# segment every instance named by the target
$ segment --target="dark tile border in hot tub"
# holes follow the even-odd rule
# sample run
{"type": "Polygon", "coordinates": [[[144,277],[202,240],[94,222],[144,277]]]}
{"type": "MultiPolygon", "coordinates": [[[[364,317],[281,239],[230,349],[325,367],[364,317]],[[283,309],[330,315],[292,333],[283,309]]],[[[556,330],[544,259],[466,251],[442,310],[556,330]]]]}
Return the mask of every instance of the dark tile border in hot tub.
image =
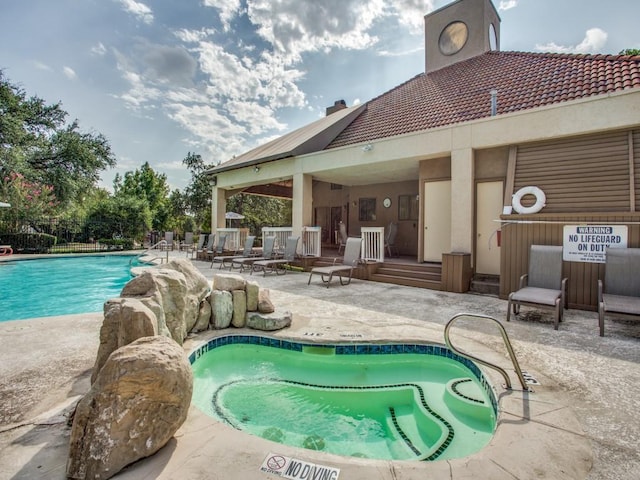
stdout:
{"type": "Polygon", "coordinates": [[[362,343],[341,344],[337,343],[326,344],[306,343],[263,336],[235,334],[231,334],[213,338],[190,353],[189,360],[191,365],[205,353],[218,347],[235,344],[257,345],[302,352],[304,347],[325,348],[335,349],[335,355],[379,355],[402,354],[421,354],[441,356],[451,359],[467,367],[479,381],[482,387],[487,393],[495,413],[497,414],[498,406],[495,392],[478,367],[474,362],[453,352],[444,346],[432,344],[362,343]]]}

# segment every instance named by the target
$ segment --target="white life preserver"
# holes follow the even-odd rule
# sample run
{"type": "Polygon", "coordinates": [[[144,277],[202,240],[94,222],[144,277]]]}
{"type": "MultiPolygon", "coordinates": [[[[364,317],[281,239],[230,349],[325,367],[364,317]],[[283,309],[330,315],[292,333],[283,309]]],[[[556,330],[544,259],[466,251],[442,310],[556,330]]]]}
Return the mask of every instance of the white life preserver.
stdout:
{"type": "Polygon", "coordinates": [[[515,211],[520,214],[526,214],[537,213],[545,206],[546,198],[545,194],[540,188],[533,186],[526,186],[518,190],[512,197],[512,206],[515,211]],[[523,197],[527,195],[532,195],[536,198],[536,202],[532,206],[524,207],[521,202],[523,197]]]}

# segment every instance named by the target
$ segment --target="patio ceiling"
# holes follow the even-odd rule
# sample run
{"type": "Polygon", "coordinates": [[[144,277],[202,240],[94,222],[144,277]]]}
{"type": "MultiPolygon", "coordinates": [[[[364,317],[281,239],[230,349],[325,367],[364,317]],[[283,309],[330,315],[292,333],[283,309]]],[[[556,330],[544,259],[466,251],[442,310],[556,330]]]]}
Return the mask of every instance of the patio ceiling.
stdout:
{"type": "Polygon", "coordinates": [[[417,180],[419,177],[419,162],[414,159],[394,159],[393,161],[376,163],[365,165],[357,165],[326,170],[315,173],[311,173],[314,179],[330,183],[334,183],[349,186],[357,186],[417,180]]]}

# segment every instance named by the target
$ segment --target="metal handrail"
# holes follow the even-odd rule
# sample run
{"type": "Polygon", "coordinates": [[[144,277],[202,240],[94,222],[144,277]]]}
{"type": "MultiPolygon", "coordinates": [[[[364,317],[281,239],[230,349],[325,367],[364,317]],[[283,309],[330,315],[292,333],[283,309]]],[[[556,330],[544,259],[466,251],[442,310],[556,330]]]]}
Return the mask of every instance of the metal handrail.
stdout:
{"type": "Polygon", "coordinates": [[[499,328],[504,342],[520,382],[524,391],[534,391],[528,387],[506,331],[501,323],[494,318],[489,316],[480,314],[460,313],[452,317],[445,326],[444,334],[445,342],[448,348],[457,354],[473,361],[494,369],[501,373],[506,383],[505,388],[510,390],[512,389],[510,377],[505,370],[496,365],[463,352],[454,347],[450,340],[449,330],[454,322],[461,317],[471,317],[492,320],[499,328]]]}
{"type": "MultiPolygon", "coordinates": [[[[163,239],[158,242],[144,251],[137,255],[131,258],[129,262],[129,266],[131,266],[134,259],[138,259],[143,256],[152,251],[153,250],[157,250],[159,246],[165,246],[167,245],[167,241],[163,239]]],[[[167,249],[167,263],[168,261],[169,253],[167,249]]],[[[163,259],[160,257],[154,257],[156,258],[160,258],[162,264],[163,259]]]]}

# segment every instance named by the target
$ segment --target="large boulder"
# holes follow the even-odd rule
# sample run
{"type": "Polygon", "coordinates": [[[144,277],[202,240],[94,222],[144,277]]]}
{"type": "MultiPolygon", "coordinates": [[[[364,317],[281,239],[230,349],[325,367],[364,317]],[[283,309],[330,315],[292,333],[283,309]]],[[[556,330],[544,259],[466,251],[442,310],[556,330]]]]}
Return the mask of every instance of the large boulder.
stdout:
{"type": "Polygon", "coordinates": [[[121,347],[127,345],[140,338],[158,335],[156,315],[138,299],[132,298],[119,298],[109,299],[104,305],[104,318],[100,333],[100,343],[91,379],[92,384],[97,375],[111,353],[121,347]]]}
{"type": "Polygon", "coordinates": [[[188,260],[176,259],[163,266],[148,269],[127,283],[121,293],[121,297],[133,297],[139,299],[156,314],[159,334],[171,336],[177,343],[182,344],[187,335],[196,325],[200,311],[200,303],[208,295],[210,288],[207,280],[188,260]]]}
{"type": "Polygon", "coordinates": [[[213,289],[218,290],[230,291],[237,290],[245,290],[246,280],[241,275],[237,274],[230,273],[228,274],[216,274],[213,279],[213,289]]]}
{"type": "Polygon", "coordinates": [[[73,479],[108,479],[126,466],[142,458],[152,455],[167,443],[186,419],[192,395],[193,383],[192,370],[182,347],[167,337],[156,336],[142,338],[113,352],[100,371],[90,390],[78,404],[72,426],[69,458],[67,464],[67,477],[73,479]]]}
{"type": "Polygon", "coordinates": [[[272,313],[275,311],[275,307],[272,302],[270,298],[270,293],[268,289],[261,288],[259,291],[258,300],[258,305],[257,305],[259,313],[272,313]]]}
{"type": "Polygon", "coordinates": [[[209,325],[211,318],[212,311],[211,309],[211,305],[208,299],[201,302],[198,317],[196,324],[192,330],[195,333],[209,329],[209,325]]]}
{"type": "Polygon", "coordinates": [[[247,311],[256,311],[258,308],[258,300],[260,288],[258,283],[254,281],[249,281],[249,279],[246,283],[245,289],[247,297],[247,311]]]}

